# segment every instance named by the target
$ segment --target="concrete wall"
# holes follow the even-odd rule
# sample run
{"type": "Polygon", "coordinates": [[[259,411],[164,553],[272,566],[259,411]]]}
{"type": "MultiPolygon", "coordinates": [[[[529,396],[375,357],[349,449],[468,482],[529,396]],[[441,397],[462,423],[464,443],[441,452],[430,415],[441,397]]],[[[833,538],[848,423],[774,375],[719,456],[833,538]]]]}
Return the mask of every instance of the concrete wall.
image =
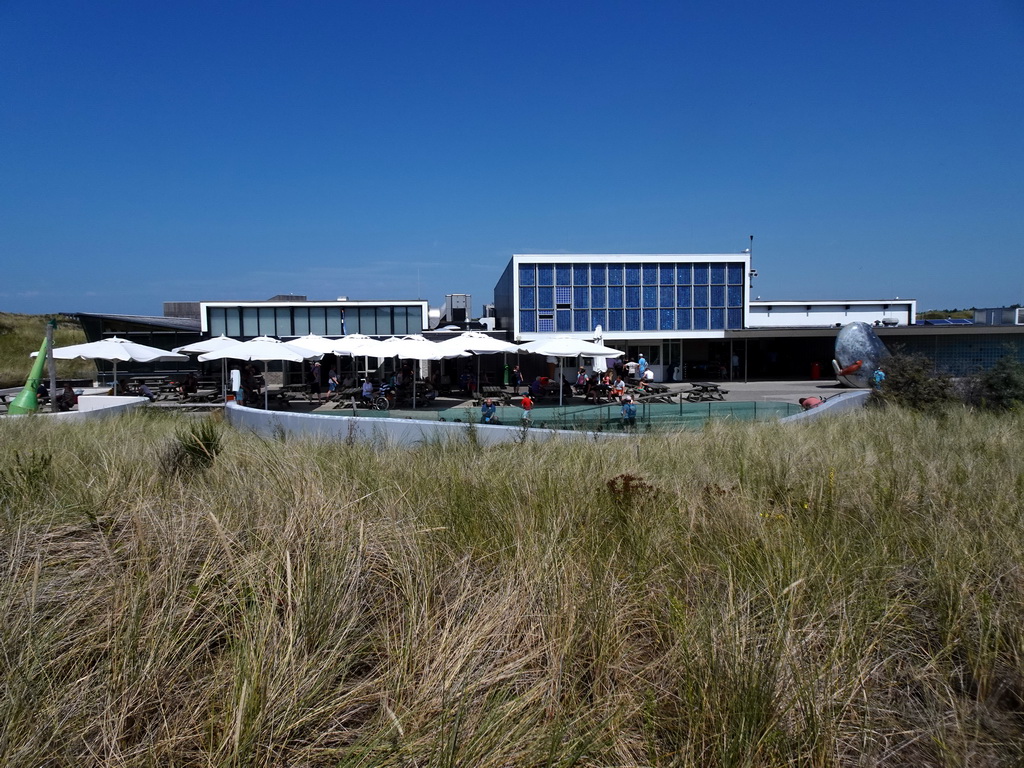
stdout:
{"type": "Polygon", "coordinates": [[[831,397],[821,406],[780,419],[780,423],[795,423],[806,422],[863,408],[871,394],[872,390],[855,390],[838,394],[831,397]]]}
{"type": "Polygon", "coordinates": [[[95,396],[79,396],[78,411],[73,411],[52,413],[47,411],[35,414],[15,415],[7,414],[0,418],[39,418],[54,419],[64,422],[73,423],[101,419],[125,413],[138,407],[149,404],[148,397],[109,396],[105,395],[95,396]]]}
{"type": "Polygon", "coordinates": [[[894,300],[890,302],[866,303],[819,302],[811,301],[804,303],[751,301],[748,312],[747,328],[816,327],[833,327],[854,322],[864,322],[870,325],[877,321],[881,322],[887,318],[897,320],[900,327],[912,324],[917,303],[911,300],[894,300]]]}
{"type": "Polygon", "coordinates": [[[468,440],[471,428],[479,443],[485,445],[524,441],[543,442],[556,438],[598,441],[629,439],[634,436],[621,433],[598,433],[505,426],[390,418],[327,416],[318,414],[271,412],[245,407],[230,402],[225,405],[226,418],[235,428],[249,430],[266,437],[307,437],[365,442],[388,442],[400,445],[413,445],[437,441],[468,440]]]}

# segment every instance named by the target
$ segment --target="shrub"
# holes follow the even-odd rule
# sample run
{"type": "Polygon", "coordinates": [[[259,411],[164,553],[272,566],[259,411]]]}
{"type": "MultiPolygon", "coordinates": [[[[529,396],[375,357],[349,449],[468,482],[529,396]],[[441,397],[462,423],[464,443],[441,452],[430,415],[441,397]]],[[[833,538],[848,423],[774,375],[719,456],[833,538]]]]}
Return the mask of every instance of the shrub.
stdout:
{"type": "Polygon", "coordinates": [[[178,431],[167,450],[166,457],[166,467],[171,475],[189,475],[197,471],[211,467],[222,447],[222,439],[221,428],[211,420],[206,420],[195,422],[178,431]]]}
{"type": "Polygon", "coordinates": [[[950,404],[956,400],[951,379],[948,375],[936,372],[933,361],[924,355],[897,353],[886,359],[884,366],[886,377],[881,389],[874,394],[875,402],[898,405],[922,411],[931,410],[950,404]]]}
{"type": "Polygon", "coordinates": [[[997,409],[1019,408],[1024,406],[1024,364],[1012,356],[1006,355],[996,362],[991,369],[983,372],[977,377],[978,383],[977,391],[980,405],[997,409]]]}

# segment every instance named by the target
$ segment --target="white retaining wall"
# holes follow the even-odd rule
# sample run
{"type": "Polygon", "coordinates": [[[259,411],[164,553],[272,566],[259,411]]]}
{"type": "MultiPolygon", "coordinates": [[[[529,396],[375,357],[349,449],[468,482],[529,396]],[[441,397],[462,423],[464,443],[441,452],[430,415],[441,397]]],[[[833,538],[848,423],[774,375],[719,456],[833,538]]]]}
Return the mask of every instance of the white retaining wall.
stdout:
{"type": "Polygon", "coordinates": [[[831,397],[818,407],[780,419],[780,423],[804,422],[863,408],[871,394],[871,390],[858,389],[838,394],[831,397]]]}
{"type": "Polygon", "coordinates": [[[566,439],[608,440],[628,438],[632,435],[621,433],[597,433],[497,425],[474,424],[394,418],[351,417],[302,413],[271,412],[246,407],[230,402],[225,405],[226,420],[237,428],[250,430],[265,437],[317,437],[338,440],[354,440],[362,442],[375,442],[384,441],[402,445],[412,445],[425,442],[456,440],[466,440],[472,428],[479,444],[488,445],[527,440],[538,442],[547,441],[557,436],[566,439]]]}

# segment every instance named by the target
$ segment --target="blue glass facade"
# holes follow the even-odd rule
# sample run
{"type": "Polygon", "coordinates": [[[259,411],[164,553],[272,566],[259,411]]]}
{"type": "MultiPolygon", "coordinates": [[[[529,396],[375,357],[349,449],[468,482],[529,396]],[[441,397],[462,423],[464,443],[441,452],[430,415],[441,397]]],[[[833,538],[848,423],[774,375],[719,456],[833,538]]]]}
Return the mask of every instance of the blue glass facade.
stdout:
{"type": "Polygon", "coordinates": [[[617,264],[598,263],[544,264],[521,263],[518,268],[519,284],[520,332],[560,331],[589,332],[599,323],[608,330],[638,332],[740,329],[743,320],[745,270],[743,262],[649,263],[617,264]]]}

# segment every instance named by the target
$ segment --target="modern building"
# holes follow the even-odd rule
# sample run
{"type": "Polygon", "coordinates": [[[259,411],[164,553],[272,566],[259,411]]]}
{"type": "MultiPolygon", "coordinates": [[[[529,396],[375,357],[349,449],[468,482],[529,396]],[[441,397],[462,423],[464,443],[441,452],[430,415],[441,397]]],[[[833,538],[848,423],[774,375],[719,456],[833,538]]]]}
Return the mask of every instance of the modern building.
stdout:
{"type": "Polygon", "coordinates": [[[243,340],[263,335],[285,339],[310,334],[337,336],[356,333],[374,336],[418,334],[428,327],[428,302],[424,300],[353,301],[346,299],[327,301],[309,301],[302,297],[289,297],[289,300],[249,301],[200,301],[200,320],[202,333],[216,336],[222,334],[243,340]]]}

